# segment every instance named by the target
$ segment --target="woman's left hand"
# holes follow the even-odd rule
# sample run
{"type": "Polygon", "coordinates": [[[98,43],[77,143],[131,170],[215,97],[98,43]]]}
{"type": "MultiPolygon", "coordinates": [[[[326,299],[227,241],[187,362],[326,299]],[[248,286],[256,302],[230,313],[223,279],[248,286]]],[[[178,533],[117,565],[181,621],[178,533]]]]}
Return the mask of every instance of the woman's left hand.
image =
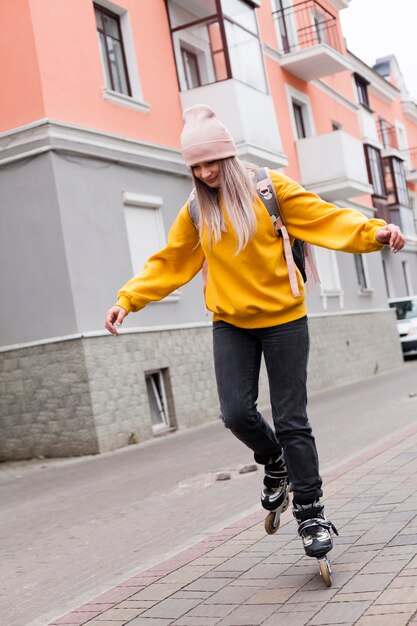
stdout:
{"type": "Polygon", "coordinates": [[[400,229],[397,225],[393,224],[387,224],[387,225],[379,229],[376,234],[376,239],[381,243],[385,244],[389,244],[392,252],[397,252],[403,248],[405,244],[405,239],[400,229]]]}

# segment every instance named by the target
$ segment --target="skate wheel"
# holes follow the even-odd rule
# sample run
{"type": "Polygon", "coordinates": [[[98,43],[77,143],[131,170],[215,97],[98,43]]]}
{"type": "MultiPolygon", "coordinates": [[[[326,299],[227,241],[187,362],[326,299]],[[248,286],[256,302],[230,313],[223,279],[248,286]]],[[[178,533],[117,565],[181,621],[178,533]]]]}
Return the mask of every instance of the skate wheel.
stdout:
{"type": "Polygon", "coordinates": [[[274,511],[272,511],[266,517],[264,526],[267,534],[274,534],[278,529],[280,525],[280,518],[278,514],[278,517],[274,511]]]}
{"type": "Polygon", "coordinates": [[[332,585],[331,572],[330,564],[327,558],[320,558],[322,559],[318,559],[318,562],[320,574],[326,587],[331,587],[332,585]]]}

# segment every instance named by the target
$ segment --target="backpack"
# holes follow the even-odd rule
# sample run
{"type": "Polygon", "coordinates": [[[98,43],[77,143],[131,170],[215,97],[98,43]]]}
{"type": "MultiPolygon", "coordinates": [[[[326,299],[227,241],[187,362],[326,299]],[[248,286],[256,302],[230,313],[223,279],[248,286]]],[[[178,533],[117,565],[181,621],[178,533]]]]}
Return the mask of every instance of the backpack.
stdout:
{"type": "MultiPolygon", "coordinates": [[[[267,209],[273,223],[276,234],[283,238],[284,250],[284,254],[288,270],[290,285],[294,297],[300,297],[295,267],[299,270],[310,291],[311,282],[321,283],[320,282],[313,258],[310,244],[297,239],[291,245],[290,240],[280,208],[274,185],[268,168],[258,168],[256,175],[256,192],[261,201],[267,209]]],[[[199,229],[199,211],[197,199],[194,188],[188,200],[190,216],[196,228],[199,229]]],[[[205,262],[203,268],[203,279],[206,283],[207,273],[207,267],[205,262]]]]}

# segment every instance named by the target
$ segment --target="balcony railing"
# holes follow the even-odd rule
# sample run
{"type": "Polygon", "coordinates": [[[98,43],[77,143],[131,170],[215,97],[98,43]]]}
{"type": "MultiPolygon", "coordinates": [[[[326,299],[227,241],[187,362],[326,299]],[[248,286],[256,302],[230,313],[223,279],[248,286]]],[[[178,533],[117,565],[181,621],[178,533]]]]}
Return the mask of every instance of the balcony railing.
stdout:
{"type": "Polygon", "coordinates": [[[322,44],[326,44],[340,53],[343,53],[343,48],[337,22],[337,18],[316,0],[307,0],[274,12],[275,17],[281,37],[282,45],[282,49],[285,54],[313,47],[322,44]]]}

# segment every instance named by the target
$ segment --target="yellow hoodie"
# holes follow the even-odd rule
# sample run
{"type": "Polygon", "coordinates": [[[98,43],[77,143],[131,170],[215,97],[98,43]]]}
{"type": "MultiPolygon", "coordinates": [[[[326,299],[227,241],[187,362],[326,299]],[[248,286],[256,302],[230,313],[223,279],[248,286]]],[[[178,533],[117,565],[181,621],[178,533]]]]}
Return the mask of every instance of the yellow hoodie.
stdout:
{"type": "MultiPolygon", "coordinates": [[[[188,201],[181,209],[169,233],[167,246],[149,259],[141,273],[133,278],[119,291],[117,304],[129,312],[139,311],[150,302],[162,299],[173,291],[191,280],[201,268],[206,257],[208,268],[208,279],[205,297],[207,309],[213,312],[213,321],[223,320],[241,328],[258,328],[276,325],[299,319],[307,314],[303,280],[297,269],[297,276],[301,295],[296,299],[291,291],[281,237],[277,237],[269,213],[256,196],[254,204],[257,220],[257,230],[254,237],[239,254],[235,256],[236,240],[232,227],[226,218],[227,231],[223,233],[220,241],[210,247],[207,235],[200,244],[198,233],[189,214],[188,201]]],[[[381,219],[367,219],[361,212],[351,209],[340,208],[326,202],[279,172],[270,171],[282,213],[290,237],[323,247],[353,253],[365,253],[382,249],[383,245],[378,242],[375,237],[377,230],[386,224],[381,219]]]]}

